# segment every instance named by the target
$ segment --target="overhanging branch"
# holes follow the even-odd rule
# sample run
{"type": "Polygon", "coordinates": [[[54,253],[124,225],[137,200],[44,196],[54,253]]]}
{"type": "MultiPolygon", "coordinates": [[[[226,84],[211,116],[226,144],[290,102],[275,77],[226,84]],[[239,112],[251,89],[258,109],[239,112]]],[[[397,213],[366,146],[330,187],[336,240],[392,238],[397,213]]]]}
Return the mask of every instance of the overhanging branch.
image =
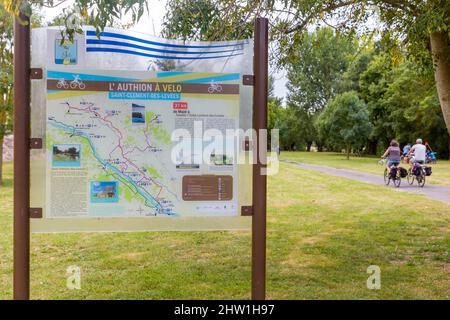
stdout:
{"type": "Polygon", "coordinates": [[[305,19],[293,27],[289,29],[288,29],[283,33],[288,34],[303,29],[311,20],[314,16],[318,15],[321,13],[327,13],[335,10],[340,8],[350,6],[358,2],[357,0],[353,0],[349,1],[346,1],[328,5],[317,9],[312,11],[305,19]]]}

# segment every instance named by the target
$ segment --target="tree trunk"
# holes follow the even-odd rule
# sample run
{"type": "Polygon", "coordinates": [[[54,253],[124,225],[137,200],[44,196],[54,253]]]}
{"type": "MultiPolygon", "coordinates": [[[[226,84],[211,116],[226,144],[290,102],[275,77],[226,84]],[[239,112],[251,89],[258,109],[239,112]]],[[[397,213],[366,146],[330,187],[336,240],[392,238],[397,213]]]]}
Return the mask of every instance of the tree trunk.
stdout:
{"type": "Polygon", "coordinates": [[[323,145],[319,143],[316,142],[317,150],[318,152],[322,152],[323,150],[323,145]]]}
{"type": "Polygon", "coordinates": [[[307,142],[307,152],[310,152],[311,150],[312,142],[307,142]]]}
{"type": "Polygon", "coordinates": [[[449,133],[448,140],[448,157],[450,161],[450,135],[449,133]]]}
{"type": "Polygon", "coordinates": [[[4,185],[3,184],[3,144],[4,138],[3,134],[0,134],[0,186],[4,185]]]}
{"type": "Polygon", "coordinates": [[[377,141],[373,141],[369,140],[367,146],[367,154],[374,155],[376,155],[377,151],[377,141]]]}
{"type": "Polygon", "coordinates": [[[431,33],[430,38],[431,49],[435,71],[435,78],[438,95],[445,122],[449,134],[450,136],[450,43],[447,32],[441,31],[443,32],[435,32],[431,33]]]}
{"type": "Polygon", "coordinates": [[[351,147],[349,146],[347,146],[346,151],[346,155],[348,161],[350,158],[350,153],[351,147]]]}

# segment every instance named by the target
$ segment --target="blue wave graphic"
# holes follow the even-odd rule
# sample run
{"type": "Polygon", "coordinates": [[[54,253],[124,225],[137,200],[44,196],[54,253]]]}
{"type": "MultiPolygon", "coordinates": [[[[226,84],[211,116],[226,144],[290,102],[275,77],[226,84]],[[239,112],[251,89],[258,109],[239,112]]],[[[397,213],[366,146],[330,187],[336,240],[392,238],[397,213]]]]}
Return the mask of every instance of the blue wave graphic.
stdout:
{"type": "MultiPolygon", "coordinates": [[[[181,48],[220,48],[240,46],[242,47],[244,44],[248,44],[248,40],[244,40],[236,43],[231,44],[217,45],[183,45],[167,43],[152,41],[139,38],[118,33],[110,32],[101,32],[100,37],[104,36],[105,37],[110,37],[114,38],[130,40],[147,44],[166,47],[181,48]]],[[[89,30],[85,32],[87,36],[93,36],[97,37],[96,31],[89,30]]]]}
{"type": "MultiPolygon", "coordinates": [[[[69,72],[47,70],[47,79],[58,79],[73,80],[75,74],[76,75],[80,76],[80,80],[103,81],[139,81],[139,79],[119,77],[98,75],[94,74],[89,74],[69,72]]],[[[208,77],[179,81],[179,83],[208,83],[212,81],[219,82],[231,81],[235,80],[239,80],[241,74],[237,73],[228,74],[208,77]]],[[[157,78],[161,78],[180,75],[186,74],[190,74],[193,72],[164,71],[166,72],[159,72],[156,74],[157,78]]],[[[47,90],[48,93],[54,92],[61,91],[59,90],[47,90]]]]}
{"type": "Polygon", "coordinates": [[[212,81],[216,82],[220,82],[238,80],[240,79],[240,74],[238,73],[233,73],[229,74],[217,76],[214,76],[201,78],[188,80],[180,81],[180,83],[209,83],[212,81]]]}
{"type": "Polygon", "coordinates": [[[172,56],[168,56],[152,54],[123,49],[111,48],[88,47],[86,49],[87,52],[110,52],[127,54],[141,56],[161,59],[182,60],[201,60],[212,59],[225,58],[242,55],[243,53],[232,54],[228,55],[213,56],[199,57],[188,57],[172,56]]]}
{"type": "Polygon", "coordinates": [[[188,74],[192,72],[178,71],[164,71],[162,72],[158,72],[157,75],[158,78],[165,77],[175,76],[184,74],[188,74]]]}
{"type": "Polygon", "coordinates": [[[160,49],[143,46],[125,42],[109,40],[87,39],[85,44],[104,45],[108,45],[126,47],[142,50],[154,52],[173,54],[181,54],[185,55],[200,54],[213,54],[220,53],[235,52],[242,51],[242,49],[238,49],[218,51],[204,51],[200,52],[196,51],[180,51],[160,49]]]}

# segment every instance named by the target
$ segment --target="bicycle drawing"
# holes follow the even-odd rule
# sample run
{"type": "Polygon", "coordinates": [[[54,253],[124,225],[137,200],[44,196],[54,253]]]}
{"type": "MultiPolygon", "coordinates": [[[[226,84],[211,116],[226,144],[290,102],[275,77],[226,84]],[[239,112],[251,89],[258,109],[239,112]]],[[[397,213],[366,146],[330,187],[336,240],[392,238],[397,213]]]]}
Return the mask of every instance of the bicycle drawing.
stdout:
{"type": "Polygon", "coordinates": [[[220,84],[216,84],[213,79],[210,83],[210,86],[208,88],[208,93],[212,94],[213,93],[217,92],[218,93],[222,92],[222,86],[220,84]]]}
{"type": "Polygon", "coordinates": [[[57,86],[57,88],[61,89],[65,88],[63,89],[67,89],[69,88],[69,84],[64,80],[66,79],[59,79],[56,86],[57,86]]]}
{"type": "Polygon", "coordinates": [[[79,75],[75,75],[74,78],[75,79],[70,82],[70,88],[72,89],[74,89],[78,88],[82,90],[86,87],[84,83],[80,80],[80,76],[79,75]]]}

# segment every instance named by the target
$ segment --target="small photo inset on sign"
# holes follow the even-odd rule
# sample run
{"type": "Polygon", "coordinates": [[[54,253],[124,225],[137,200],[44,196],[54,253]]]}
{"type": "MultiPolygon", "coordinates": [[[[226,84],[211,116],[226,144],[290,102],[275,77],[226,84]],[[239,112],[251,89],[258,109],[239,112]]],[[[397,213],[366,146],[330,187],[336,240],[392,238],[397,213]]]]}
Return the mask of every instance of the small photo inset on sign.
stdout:
{"type": "Polygon", "coordinates": [[[72,41],[66,40],[62,41],[62,39],[56,39],[55,42],[55,64],[62,65],[76,65],[77,63],[77,40],[72,41]]]}
{"type": "Polygon", "coordinates": [[[79,144],[54,144],[52,147],[52,165],[55,167],[80,167],[80,149],[81,149],[79,144]]]}
{"type": "Polygon", "coordinates": [[[118,202],[118,181],[92,181],[90,187],[90,199],[91,203],[107,203],[118,202]]]}
{"type": "Polygon", "coordinates": [[[144,124],[145,122],[145,106],[138,105],[136,104],[132,104],[132,123],[137,124],[144,124]]]}
{"type": "Polygon", "coordinates": [[[222,154],[218,154],[212,153],[210,156],[210,160],[211,164],[213,164],[217,166],[232,166],[233,164],[233,157],[228,155],[222,154]]]}

